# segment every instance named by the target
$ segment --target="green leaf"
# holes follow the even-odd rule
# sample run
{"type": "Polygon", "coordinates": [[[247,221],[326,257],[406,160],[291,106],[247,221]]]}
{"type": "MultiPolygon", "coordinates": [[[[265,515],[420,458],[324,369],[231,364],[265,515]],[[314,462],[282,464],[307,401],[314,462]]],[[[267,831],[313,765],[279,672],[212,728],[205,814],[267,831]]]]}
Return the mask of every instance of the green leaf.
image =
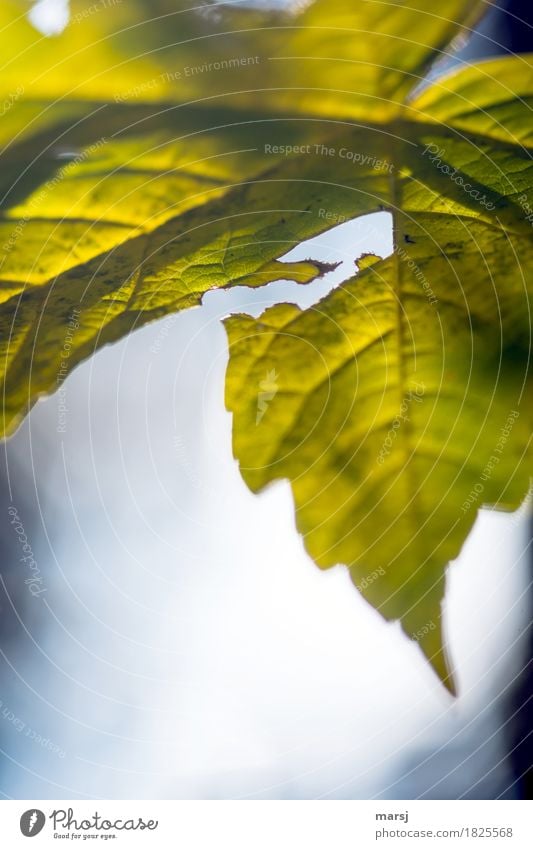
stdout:
{"type": "Polygon", "coordinates": [[[528,487],[530,420],[529,374],[533,198],[530,121],[533,69],[530,57],[505,57],[421,83],[455,39],[477,21],[486,4],[446,0],[433,13],[422,0],[294,3],[284,11],[209,3],[198,9],[164,0],[130,1],[92,12],[82,0],[72,4],[72,20],[62,35],[44,39],[10,0],[0,6],[2,124],[0,130],[0,358],[3,382],[3,433],[10,433],[40,395],[56,388],[77,363],[151,319],[199,304],[207,290],[237,285],[258,286],[283,277],[306,283],[329,269],[315,260],[289,264],[278,261],[289,249],[341,221],[385,209],[393,216],[395,249],[392,258],[360,257],[359,274],[309,311],[282,304],[255,321],[242,315],[227,319],[231,350],[226,400],[234,415],[234,449],[246,481],[255,492],[276,478],[290,479],[306,548],[321,568],[344,562],[362,593],[389,619],[399,619],[451,690],[453,682],[442,644],[440,612],[446,564],[457,555],[481,503],[516,508],[528,487]]]}
{"type": "Polygon", "coordinates": [[[275,306],[257,319],[236,315],[226,320],[230,346],[225,402],[234,415],[233,444],[243,477],[255,493],[276,479],[289,478],[295,498],[297,524],[308,552],[322,568],[346,563],[356,586],[387,619],[399,619],[407,635],[416,640],[447,687],[453,691],[455,685],[442,640],[441,612],[446,564],[457,556],[482,504],[517,509],[528,490],[530,470],[531,388],[529,381],[531,269],[533,265],[532,227],[518,198],[531,197],[533,176],[529,154],[523,148],[434,128],[404,124],[394,147],[393,169],[385,191],[377,175],[364,185],[376,209],[391,209],[394,223],[394,252],[391,258],[362,257],[359,274],[311,308],[303,311],[292,305],[275,306]],[[267,373],[276,373],[276,390],[257,422],[262,380],[267,373]]]}
{"type": "Polygon", "coordinates": [[[533,54],[527,54],[487,60],[451,73],[435,81],[410,102],[411,115],[416,121],[422,111],[425,120],[430,120],[443,125],[451,125],[459,130],[499,140],[514,145],[533,146],[533,136],[529,117],[533,102],[533,54]]]}
{"type": "Polygon", "coordinates": [[[347,0],[286,3],[286,9],[251,8],[242,4],[206,3],[198,7],[182,1],[158,9],[152,1],[129,0],[88,15],[85,0],[71,2],[71,21],[62,35],[47,39],[36,33],[12,0],[4,0],[0,14],[3,49],[2,89],[9,92],[23,85],[27,99],[46,101],[47,106],[59,100],[95,102],[156,102],[185,103],[197,100],[207,108],[222,104],[254,111],[259,107],[279,113],[368,118],[369,109],[375,121],[395,115],[406,95],[423,76],[433,60],[440,57],[455,37],[475,24],[485,9],[483,1],[443,0],[437,13],[428,9],[424,0],[383,2],[360,0],[356,5],[347,0]]]}
{"type": "MultiPolygon", "coordinates": [[[[372,115],[376,122],[396,113],[403,93],[453,36],[479,15],[482,3],[469,6],[450,0],[439,16],[426,11],[423,3],[389,4],[387,17],[375,2],[329,4],[321,0],[284,13],[230,6],[192,10],[185,4],[158,18],[150,4],[129,2],[87,12],[86,3],[73,3],[71,21],[62,35],[46,39],[35,31],[16,4],[7,0],[0,9],[0,26],[4,66],[0,84],[7,106],[3,115],[0,191],[0,290],[2,341],[0,348],[4,389],[2,433],[10,433],[39,395],[57,388],[61,353],[72,310],[81,310],[81,326],[70,341],[69,370],[107,341],[115,341],[147,321],[198,303],[207,289],[239,284],[260,285],[285,276],[306,282],[325,270],[319,262],[280,267],[275,260],[298,242],[326,228],[316,209],[317,189],[331,169],[327,160],[318,156],[303,165],[285,154],[287,146],[309,148],[333,134],[339,144],[351,144],[345,127],[328,119],[372,115]],[[282,151],[267,153],[263,142],[282,151]],[[325,126],[315,118],[327,115],[325,126]],[[383,66],[373,61],[378,52],[383,66]]],[[[354,187],[363,178],[350,163],[339,161],[323,202],[331,203],[340,184],[354,187]]]]}

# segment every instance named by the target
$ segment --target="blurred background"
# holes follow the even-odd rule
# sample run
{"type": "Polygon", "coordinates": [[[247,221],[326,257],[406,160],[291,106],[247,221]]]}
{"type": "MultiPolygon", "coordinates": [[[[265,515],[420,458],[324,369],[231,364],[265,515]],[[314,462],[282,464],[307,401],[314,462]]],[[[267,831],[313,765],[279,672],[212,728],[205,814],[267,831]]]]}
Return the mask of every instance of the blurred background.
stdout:
{"type": "MultiPolygon", "coordinates": [[[[416,645],[364,603],[341,566],[322,574],[306,554],[295,528],[290,487],[282,481],[257,498],[246,489],[231,452],[231,418],[224,408],[224,373],[229,351],[220,318],[239,310],[258,315],[266,306],[287,299],[307,307],[352,273],[354,259],[365,250],[385,256],[392,251],[390,216],[381,213],[343,225],[291,252],[290,259],[312,256],[342,263],[336,270],[307,288],[281,282],[259,289],[209,293],[203,306],[160,321],[103,350],[68,376],[61,394],[40,401],[13,438],[3,445],[0,486],[2,568],[0,581],[0,792],[4,798],[517,798],[531,795],[530,633],[531,608],[530,511],[528,504],[512,516],[483,510],[459,559],[449,568],[445,623],[459,681],[460,697],[454,701],[435,678],[416,645]],[[14,505],[38,568],[39,595],[31,596],[20,559],[20,543],[7,512],[14,505]]],[[[518,2],[492,8],[478,32],[453,61],[531,48],[531,12],[518,2]]],[[[65,25],[67,4],[60,0],[41,0],[33,10],[33,23],[49,33],[65,25]]]]}

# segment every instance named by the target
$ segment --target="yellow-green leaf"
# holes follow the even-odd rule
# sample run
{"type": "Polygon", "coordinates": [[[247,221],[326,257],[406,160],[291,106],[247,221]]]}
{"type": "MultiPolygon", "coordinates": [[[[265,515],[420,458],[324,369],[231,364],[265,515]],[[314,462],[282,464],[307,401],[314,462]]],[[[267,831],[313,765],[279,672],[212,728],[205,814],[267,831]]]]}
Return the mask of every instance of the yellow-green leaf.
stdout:
{"type": "Polygon", "coordinates": [[[288,304],[271,308],[258,319],[235,315],[226,321],[230,346],[226,393],[227,405],[234,415],[234,451],[247,484],[256,492],[275,479],[289,478],[295,499],[297,524],[309,553],[321,568],[346,563],[356,587],[389,619],[400,619],[406,633],[417,641],[448,688],[454,687],[441,636],[441,605],[446,564],[457,556],[480,506],[487,504],[514,510],[528,491],[531,462],[529,443],[533,415],[529,377],[531,270],[533,266],[533,238],[517,196],[533,185],[529,157],[520,147],[513,149],[486,141],[480,156],[480,142],[418,125],[405,144],[395,143],[396,164],[384,194],[378,178],[374,178],[374,208],[391,208],[394,224],[394,255],[382,261],[366,256],[357,264],[362,272],[307,311],[288,304]],[[495,207],[491,211],[440,167],[435,152],[447,147],[447,161],[495,207]],[[275,372],[277,388],[258,422],[256,416],[264,374],[275,372]]]}
{"type": "Polygon", "coordinates": [[[101,8],[76,0],[65,32],[47,39],[35,30],[14,0],[0,5],[0,42],[2,46],[0,154],[0,359],[3,384],[2,433],[10,433],[39,395],[54,390],[80,361],[148,321],[198,304],[207,290],[290,278],[306,284],[329,269],[316,260],[288,264],[278,261],[292,247],[342,221],[383,209],[392,213],[395,255],[382,260],[370,254],[358,259],[359,274],[309,311],[281,304],[256,321],[240,315],[227,320],[231,349],[226,401],[234,414],[234,447],[245,478],[254,491],[280,476],[292,481],[299,526],[309,552],[321,567],[346,563],[357,586],[388,619],[399,619],[450,688],[453,684],[442,645],[440,613],[445,567],[457,554],[481,503],[517,507],[528,486],[530,417],[528,386],[533,203],[530,120],[533,74],[530,57],[505,57],[424,81],[426,72],[479,17],[486,3],[444,0],[434,12],[425,1],[315,0],[270,10],[253,5],[208,3],[198,8],[165,0],[130,0],[101,8]]]}
{"type": "MultiPolygon", "coordinates": [[[[361,193],[368,177],[387,181],[387,144],[392,132],[364,141],[363,155],[375,162],[379,153],[384,166],[355,168],[342,152],[354,153],[354,139],[339,118],[371,115],[374,123],[398,113],[405,94],[450,40],[479,16],[484,5],[448,0],[437,16],[421,3],[388,3],[387,15],[375,0],[333,4],[321,0],[276,11],[222,4],[193,9],[187,3],[157,8],[138,0],[90,8],[81,1],[72,3],[71,18],[63,34],[47,38],[36,31],[14,0],[6,0],[0,10],[0,39],[3,47],[0,92],[5,97],[0,162],[0,290],[4,395],[2,433],[10,432],[38,396],[57,387],[55,371],[71,309],[81,309],[83,326],[72,341],[69,369],[106,341],[114,341],[146,321],[197,303],[207,289],[241,283],[259,285],[284,275],[306,282],[324,270],[319,263],[281,267],[274,261],[296,243],[328,227],[319,215],[344,185],[361,193]],[[331,181],[329,157],[315,152],[324,141],[336,151],[335,174],[331,181]]],[[[346,217],[372,209],[374,198],[345,196],[341,202],[346,217]]]]}

